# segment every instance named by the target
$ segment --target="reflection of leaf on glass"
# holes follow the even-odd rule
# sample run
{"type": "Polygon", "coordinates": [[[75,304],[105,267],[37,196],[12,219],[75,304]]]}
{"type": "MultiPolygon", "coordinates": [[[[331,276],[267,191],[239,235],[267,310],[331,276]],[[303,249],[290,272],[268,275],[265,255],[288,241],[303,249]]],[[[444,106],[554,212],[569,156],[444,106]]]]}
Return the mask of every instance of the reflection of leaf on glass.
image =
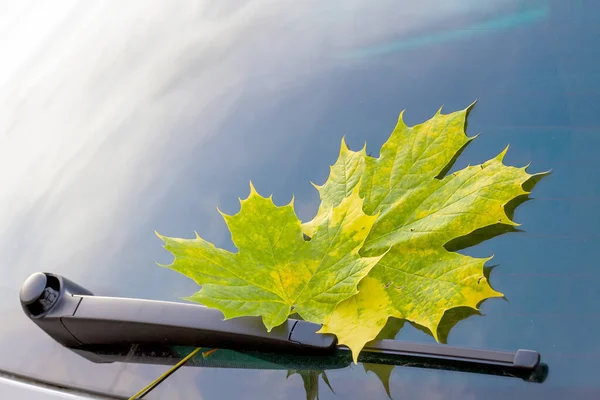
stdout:
{"type": "Polygon", "coordinates": [[[319,400],[319,377],[321,377],[326,384],[328,386],[332,393],[335,393],[332,387],[329,382],[328,378],[324,370],[320,371],[310,370],[289,370],[287,374],[286,379],[295,374],[299,374],[302,378],[307,400],[319,400]]]}
{"type": "Polygon", "coordinates": [[[390,391],[390,380],[391,374],[394,368],[394,365],[377,364],[367,363],[363,363],[363,366],[366,373],[370,371],[374,373],[378,377],[382,384],[387,394],[390,399],[392,398],[390,391]]]}
{"type": "Polygon", "coordinates": [[[404,122],[401,114],[398,123],[377,158],[367,156],[365,148],[357,152],[350,150],[343,141],[338,159],[331,169],[329,179],[321,186],[317,186],[322,202],[315,218],[302,226],[306,235],[311,236],[330,208],[338,204],[358,187],[360,196],[364,199],[364,211],[377,218],[360,252],[361,256],[384,256],[359,285],[359,293],[339,304],[320,332],[337,334],[338,341],[352,349],[355,362],[364,344],[376,337],[390,317],[406,319],[425,328],[439,341],[438,329],[444,315],[450,308],[465,307],[477,310],[480,303],[487,298],[503,296],[490,286],[483,272],[484,264],[490,258],[474,258],[449,250],[446,245],[453,240],[455,249],[510,230],[517,225],[511,218],[510,203],[526,198],[533,183],[545,174],[530,175],[524,167],[507,166],[503,162],[507,149],[488,161],[448,174],[450,168],[460,153],[475,137],[466,137],[465,128],[470,106],[464,110],[448,114],[437,113],[424,123],[409,128],[404,122]]]}
{"type": "MultiPolygon", "coordinates": [[[[393,368],[394,370],[394,365],[379,364],[371,363],[362,363],[366,374],[370,371],[374,373],[379,378],[389,398],[391,398],[390,387],[390,379],[393,368]]],[[[394,318],[390,318],[384,327],[377,336],[375,340],[388,339],[394,339],[404,324],[404,320],[394,318]]]]}

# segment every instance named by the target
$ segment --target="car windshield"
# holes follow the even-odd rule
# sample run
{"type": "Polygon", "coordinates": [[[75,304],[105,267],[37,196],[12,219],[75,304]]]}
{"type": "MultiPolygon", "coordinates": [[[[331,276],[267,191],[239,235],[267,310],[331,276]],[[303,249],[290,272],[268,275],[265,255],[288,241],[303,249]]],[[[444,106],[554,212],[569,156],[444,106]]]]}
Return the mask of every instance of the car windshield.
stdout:
{"type": "MultiPolygon", "coordinates": [[[[483,301],[480,314],[459,321],[446,338],[449,345],[511,351],[521,348],[539,351],[550,372],[544,384],[484,375],[359,363],[341,368],[272,369],[183,367],[151,393],[147,398],[304,398],[318,394],[322,398],[386,398],[386,388],[396,398],[591,398],[600,391],[595,375],[600,346],[596,339],[599,322],[597,299],[600,180],[600,112],[598,101],[600,78],[600,3],[592,0],[462,0],[303,2],[260,1],[104,2],[38,2],[29,0],[0,5],[0,184],[1,284],[0,371],[117,396],[129,396],[163,373],[167,366],[130,363],[94,363],[59,345],[25,316],[17,298],[22,281],[38,270],[63,275],[98,295],[177,301],[199,289],[190,279],[155,265],[172,261],[153,231],[174,237],[193,237],[195,232],[220,247],[236,251],[218,208],[229,215],[239,211],[238,197],[247,197],[250,179],[262,195],[272,193],[275,204],[287,204],[294,195],[297,214],[303,222],[315,216],[319,203],[318,193],[308,182],[323,183],[336,159],[342,135],[351,149],[359,150],[367,140],[367,151],[375,156],[393,128],[402,109],[408,126],[427,120],[443,105],[444,113],[459,110],[478,100],[469,120],[467,135],[480,134],[456,161],[455,170],[485,161],[511,145],[504,162],[521,167],[531,162],[530,172],[552,171],[514,215],[521,231],[499,236],[460,252],[479,257],[493,256],[490,284],[506,298],[483,301]]],[[[433,337],[406,323],[396,339],[434,343],[433,337]]]]}

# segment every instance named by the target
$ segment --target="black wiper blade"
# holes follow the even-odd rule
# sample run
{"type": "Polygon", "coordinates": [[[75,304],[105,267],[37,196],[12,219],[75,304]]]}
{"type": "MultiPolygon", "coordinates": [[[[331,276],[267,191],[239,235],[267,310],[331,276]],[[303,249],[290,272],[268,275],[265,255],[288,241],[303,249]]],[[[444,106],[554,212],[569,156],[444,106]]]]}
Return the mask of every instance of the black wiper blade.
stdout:
{"type": "MultiPolygon", "coordinates": [[[[347,368],[352,362],[351,354],[344,351],[336,352],[329,355],[304,355],[285,353],[248,350],[213,349],[203,348],[202,352],[187,362],[185,366],[198,367],[238,369],[283,370],[310,370],[317,371],[347,368]]],[[[195,348],[190,346],[131,345],[109,346],[101,345],[75,347],[71,349],[81,356],[97,363],[118,362],[163,365],[175,365],[195,348]]]]}
{"type": "Polygon", "coordinates": [[[386,339],[367,343],[359,357],[359,362],[447,370],[520,378],[530,382],[540,383],[544,382],[548,374],[548,365],[541,363],[541,355],[537,351],[519,349],[515,352],[508,352],[447,346],[445,345],[417,343],[386,339]]]}
{"type": "MultiPolygon", "coordinates": [[[[261,351],[220,349],[205,358],[201,354],[186,363],[187,366],[194,367],[250,369],[319,371],[346,368],[352,364],[352,357],[349,351],[340,350],[330,355],[297,355],[285,353],[273,353],[261,351]]],[[[467,362],[456,359],[399,354],[393,355],[385,353],[363,351],[359,356],[359,362],[366,363],[454,371],[519,378],[529,382],[542,383],[548,375],[548,368],[546,364],[540,363],[534,370],[505,365],[472,361],[467,362]]],[[[110,345],[95,345],[70,348],[81,356],[97,363],[119,362],[162,365],[175,365],[194,349],[195,347],[147,345],[116,346],[110,345]]]]}
{"type": "MultiPolygon", "coordinates": [[[[198,305],[137,299],[93,296],[89,291],[61,276],[48,273],[35,273],[24,282],[20,295],[22,307],[28,317],[58,342],[95,362],[125,361],[129,362],[166,363],[177,363],[177,357],[157,357],[156,354],[168,354],[174,346],[192,346],[235,350],[240,354],[249,354],[256,359],[275,359],[287,368],[296,368],[301,361],[331,368],[343,368],[351,363],[350,351],[344,346],[337,345],[335,336],[316,333],[321,326],[309,322],[291,319],[268,333],[258,317],[243,317],[224,321],[221,312],[198,305]],[[136,356],[131,349],[143,349],[154,348],[154,352],[143,351],[144,356],[136,356]]],[[[540,354],[530,350],[519,350],[515,352],[504,352],[389,340],[368,342],[358,358],[360,362],[410,366],[471,372],[516,377],[535,382],[542,382],[547,374],[547,366],[540,363],[540,354]]]]}

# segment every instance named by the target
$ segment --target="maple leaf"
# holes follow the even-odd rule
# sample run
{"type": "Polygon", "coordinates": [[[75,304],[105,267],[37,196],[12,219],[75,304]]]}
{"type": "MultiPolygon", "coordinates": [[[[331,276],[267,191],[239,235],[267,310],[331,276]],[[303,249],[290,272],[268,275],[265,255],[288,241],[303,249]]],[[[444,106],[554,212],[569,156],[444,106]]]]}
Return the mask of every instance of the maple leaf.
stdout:
{"type": "Polygon", "coordinates": [[[187,299],[222,311],[226,319],[242,316],[261,316],[268,330],[283,323],[293,311],[310,322],[322,323],[333,311],[337,304],[357,293],[357,286],[382,256],[360,257],[359,252],[376,218],[362,212],[363,201],[358,194],[358,189],[324,212],[325,216],[320,224],[316,224],[311,241],[304,240],[300,221],[295,214],[292,201],[286,206],[276,206],[270,198],[261,197],[250,183],[250,195],[244,200],[240,200],[241,208],[236,215],[226,215],[222,213],[238,252],[234,253],[218,248],[196,235],[196,239],[182,239],[165,237],[157,234],[165,243],[165,248],[175,256],[174,263],[165,266],[193,279],[202,289],[187,299]]]}
{"type": "Polygon", "coordinates": [[[409,128],[403,121],[401,112],[397,125],[382,148],[378,158],[367,156],[365,147],[357,152],[350,150],[342,139],[339,158],[331,168],[330,176],[323,186],[316,186],[320,194],[321,204],[315,218],[303,225],[303,231],[310,237],[327,218],[326,212],[358,188],[364,201],[363,208],[366,213],[378,216],[359,254],[369,257],[384,256],[359,285],[359,293],[339,304],[319,332],[335,334],[340,342],[352,350],[355,363],[364,344],[376,337],[390,317],[405,319],[427,328],[438,341],[438,324],[446,311],[458,307],[476,308],[484,299],[503,296],[490,286],[482,271],[487,258],[475,258],[449,251],[444,246],[451,241],[483,228],[496,225],[517,226],[506,213],[505,207],[510,201],[529,194],[522,186],[536,176],[526,172],[527,167],[519,168],[504,165],[502,161],[508,147],[497,156],[480,165],[470,166],[452,174],[445,175],[457,156],[474,137],[467,137],[464,131],[471,105],[464,110],[444,115],[440,109],[430,120],[409,128]]]}

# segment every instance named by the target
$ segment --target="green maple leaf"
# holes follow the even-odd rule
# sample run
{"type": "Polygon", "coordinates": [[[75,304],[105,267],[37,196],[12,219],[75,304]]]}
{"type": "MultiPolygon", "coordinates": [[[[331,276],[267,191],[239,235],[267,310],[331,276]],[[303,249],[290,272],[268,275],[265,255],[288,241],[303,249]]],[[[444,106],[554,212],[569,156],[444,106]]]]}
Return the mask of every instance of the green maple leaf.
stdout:
{"type": "Polygon", "coordinates": [[[470,234],[479,229],[496,225],[516,226],[504,210],[508,202],[529,194],[522,186],[536,175],[526,173],[526,167],[520,168],[504,165],[502,161],[508,148],[492,159],[480,165],[471,166],[449,175],[444,175],[465,146],[473,139],[466,136],[464,129],[471,105],[467,109],[449,114],[438,112],[429,120],[413,127],[405,126],[401,114],[397,125],[377,158],[367,156],[365,148],[357,152],[349,150],[343,140],[338,160],[332,167],[329,178],[323,186],[317,186],[322,202],[315,218],[302,226],[308,237],[316,233],[316,228],[328,218],[326,212],[358,188],[364,203],[363,208],[366,214],[378,216],[359,254],[368,257],[383,256],[366,278],[361,281],[358,294],[342,302],[325,322],[320,333],[335,333],[339,342],[351,348],[355,362],[364,344],[376,337],[390,317],[405,319],[426,327],[438,340],[438,326],[445,312],[456,307],[476,308],[484,299],[503,296],[490,286],[483,273],[483,267],[488,258],[474,258],[447,250],[444,246],[452,240],[470,234]]]}
{"type": "Polygon", "coordinates": [[[250,194],[246,200],[240,200],[241,206],[240,212],[232,216],[222,214],[231,233],[233,242],[239,251],[234,253],[218,248],[196,235],[196,239],[181,239],[158,236],[165,242],[165,246],[175,257],[174,263],[166,266],[187,276],[203,288],[187,299],[222,311],[226,319],[242,316],[261,316],[268,330],[283,323],[293,311],[306,320],[321,324],[340,302],[356,294],[358,284],[381,258],[381,255],[373,257],[360,257],[359,252],[376,218],[362,212],[363,201],[358,195],[358,188],[335,205],[324,211],[321,223],[315,224],[311,241],[304,240],[300,222],[294,211],[293,200],[286,206],[276,206],[271,199],[260,196],[251,184],[250,194]]]}

